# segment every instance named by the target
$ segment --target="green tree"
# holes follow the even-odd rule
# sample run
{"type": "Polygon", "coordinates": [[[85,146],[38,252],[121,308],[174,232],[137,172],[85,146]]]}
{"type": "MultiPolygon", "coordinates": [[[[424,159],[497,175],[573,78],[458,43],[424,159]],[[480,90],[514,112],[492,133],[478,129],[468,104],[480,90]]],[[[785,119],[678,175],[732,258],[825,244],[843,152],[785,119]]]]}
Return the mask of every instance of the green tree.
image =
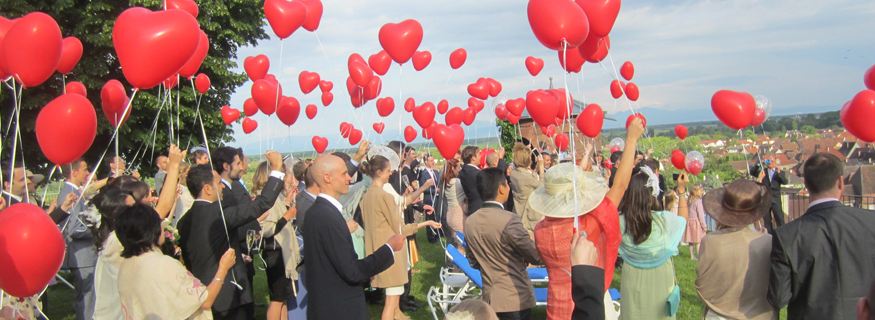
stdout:
{"type": "Polygon", "coordinates": [[[801,127],[800,131],[808,135],[812,135],[816,134],[817,130],[814,126],[809,125],[805,125],[801,127]]]}
{"type": "Polygon", "coordinates": [[[500,136],[499,138],[501,146],[505,148],[505,160],[509,163],[513,163],[513,148],[516,141],[519,137],[516,130],[516,126],[507,121],[503,121],[496,118],[496,126],[498,126],[500,131],[500,136]]]}
{"type": "MultiPolygon", "coordinates": [[[[98,132],[95,141],[84,157],[93,164],[110,144],[113,129],[100,109],[100,89],[109,79],[117,79],[130,88],[123,75],[112,45],[112,30],[116,17],[129,7],[140,6],[155,10],[161,10],[162,0],[95,0],[87,1],[65,0],[0,0],[0,5],[6,18],[17,18],[34,11],[46,12],[57,21],[64,37],[76,36],[83,43],[83,57],[65,80],[82,82],[89,90],[88,97],[95,107],[98,118],[98,132]]],[[[232,130],[222,122],[219,112],[221,106],[229,104],[231,94],[247,80],[246,74],[231,71],[236,67],[237,49],[242,45],[256,45],[258,40],[267,38],[264,28],[263,0],[198,1],[199,9],[198,22],[210,41],[210,50],[199,71],[211,78],[212,88],[202,98],[199,106],[211,148],[230,140],[232,130]]],[[[139,149],[139,159],[145,154],[141,168],[143,173],[154,170],[151,157],[145,149],[152,146],[151,126],[159,111],[158,88],[138,92],[134,100],[130,116],[120,129],[120,153],[129,161],[133,161],[139,149]]],[[[37,115],[42,107],[63,92],[63,78],[57,73],[43,84],[24,90],[20,123],[23,146],[38,146],[34,130],[37,115]]],[[[180,95],[180,145],[184,147],[203,144],[200,128],[195,126],[196,95],[189,79],[180,79],[179,85],[173,92],[173,99],[180,95]]],[[[155,155],[165,152],[171,143],[169,133],[169,118],[166,106],[160,116],[154,143],[155,155]]],[[[36,168],[33,164],[49,165],[40,148],[19,148],[30,167],[36,168]]],[[[7,120],[12,111],[12,96],[7,90],[2,96],[2,117],[7,120]]],[[[11,133],[3,137],[4,146],[10,146],[12,140],[11,133]]],[[[9,157],[8,150],[3,156],[9,157]]]]}

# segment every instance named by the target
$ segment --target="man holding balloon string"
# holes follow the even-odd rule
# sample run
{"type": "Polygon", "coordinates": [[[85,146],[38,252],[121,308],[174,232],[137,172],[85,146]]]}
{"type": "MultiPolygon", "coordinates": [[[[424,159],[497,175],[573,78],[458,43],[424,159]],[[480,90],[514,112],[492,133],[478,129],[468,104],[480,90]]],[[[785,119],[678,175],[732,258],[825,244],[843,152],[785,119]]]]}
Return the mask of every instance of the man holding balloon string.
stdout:
{"type": "Polygon", "coordinates": [[[784,171],[777,167],[777,162],[774,156],[768,156],[763,161],[763,165],[758,164],[751,169],[751,175],[757,177],[757,181],[770,188],[772,196],[772,203],[770,209],[770,214],[764,217],[764,224],[769,234],[774,234],[775,229],[784,225],[784,214],[782,206],[781,191],[781,185],[786,184],[788,181],[784,171]],[[772,217],[774,217],[775,225],[772,224],[772,217]]]}

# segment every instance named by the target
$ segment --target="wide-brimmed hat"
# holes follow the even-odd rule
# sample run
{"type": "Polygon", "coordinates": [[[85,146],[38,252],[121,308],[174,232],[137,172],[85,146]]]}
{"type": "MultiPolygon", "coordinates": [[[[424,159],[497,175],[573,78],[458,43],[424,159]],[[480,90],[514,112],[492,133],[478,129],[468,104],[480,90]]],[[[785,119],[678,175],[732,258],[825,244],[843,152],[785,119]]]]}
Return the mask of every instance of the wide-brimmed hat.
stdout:
{"type": "Polygon", "coordinates": [[[739,227],[746,226],[753,223],[762,218],[769,209],[771,205],[771,193],[768,187],[750,180],[737,180],[728,184],[726,187],[712,190],[705,194],[702,199],[704,208],[709,215],[723,225],[731,227],[739,227]]]}
{"type": "Polygon", "coordinates": [[[26,177],[31,179],[34,184],[37,184],[43,181],[45,177],[44,175],[40,174],[35,174],[33,173],[29,170],[27,170],[26,173],[26,177]]]}
{"type": "Polygon", "coordinates": [[[568,218],[587,213],[596,208],[603,200],[608,188],[606,181],[601,175],[593,172],[586,172],[573,163],[563,163],[551,167],[545,174],[543,178],[544,184],[533,191],[528,200],[529,209],[548,217],[561,218],[568,218]],[[575,189],[575,173],[577,184],[575,189]],[[575,190],[577,202],[575,204],[575,190]]]}

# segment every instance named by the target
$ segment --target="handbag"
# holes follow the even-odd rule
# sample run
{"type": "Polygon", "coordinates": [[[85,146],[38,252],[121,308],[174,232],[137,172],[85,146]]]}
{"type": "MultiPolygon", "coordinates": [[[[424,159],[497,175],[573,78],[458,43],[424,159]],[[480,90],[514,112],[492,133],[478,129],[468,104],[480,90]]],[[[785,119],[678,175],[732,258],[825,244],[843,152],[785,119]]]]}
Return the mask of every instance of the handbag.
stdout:
{"type": "Polygon", "coordinates": [[[672,317],[676,315],[679,307],[680,301],[680,289],[678,285],[675,285],[673,289],[669,295],[666,302],[666,317],[672,317]]]}

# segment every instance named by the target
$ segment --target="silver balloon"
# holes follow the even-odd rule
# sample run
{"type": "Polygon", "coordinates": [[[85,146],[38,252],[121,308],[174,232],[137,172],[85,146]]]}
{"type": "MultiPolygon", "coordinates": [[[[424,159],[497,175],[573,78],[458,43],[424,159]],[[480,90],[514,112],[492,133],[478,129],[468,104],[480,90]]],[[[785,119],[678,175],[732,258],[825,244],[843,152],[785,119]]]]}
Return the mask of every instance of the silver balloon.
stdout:
{"type": "Polygon", "coordinates": [[[621,138],[617,137],[619,138],[615,138],[609,143],[611,153],[619,151],[623,151],[625,147],[625,141],[621,138]]]}
{"type": "Polygon", "coordinates": [[[766,97],[762,95],[756,95],[755,98],[756,104],[756,108],[759,109],[763,110],[766,116],[766,120],[769,117],[772,111],[772,104],[770,100],[766,97]]]}

